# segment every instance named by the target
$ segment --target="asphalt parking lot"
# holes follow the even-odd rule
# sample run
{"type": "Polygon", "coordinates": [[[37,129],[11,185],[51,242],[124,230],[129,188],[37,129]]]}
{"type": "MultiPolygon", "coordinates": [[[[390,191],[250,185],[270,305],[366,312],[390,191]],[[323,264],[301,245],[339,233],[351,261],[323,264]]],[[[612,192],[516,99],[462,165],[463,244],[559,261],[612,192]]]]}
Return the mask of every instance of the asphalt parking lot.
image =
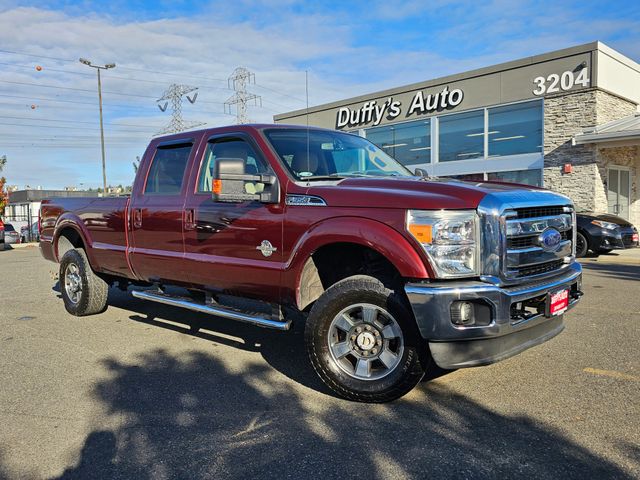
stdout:
{"type": "Polygon", "coordinates": [[[138,300],[114,290],[110,294],[110,307],[104,314],[80,319],[66,314],[52,274],[56,266],[41,259],[36,247],[0,252],[0,478],[290,478],[639,478],[640,466],[640,265],[608,261],[603,257],[585,262],[584,297],[580,305],[566,316],[566,331],[551,341],[493,366],[450,372],[424,382],[406,397],[392,404],[366,405],[347,402],[332,396],[316,378],[305,360],[300,328],[288,333],[273,332],[214,318],[207,319],[198,334],[189,330],[200,318],[195,314],[138,300]]]}

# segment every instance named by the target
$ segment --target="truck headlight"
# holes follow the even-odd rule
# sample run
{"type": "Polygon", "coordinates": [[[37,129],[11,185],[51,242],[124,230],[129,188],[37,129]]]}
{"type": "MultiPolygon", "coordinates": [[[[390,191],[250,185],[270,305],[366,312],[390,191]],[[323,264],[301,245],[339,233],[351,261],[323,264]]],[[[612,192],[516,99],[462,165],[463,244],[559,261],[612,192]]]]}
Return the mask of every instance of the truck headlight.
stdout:
{"type": "Polygon", "coordinates": [[[433,211],[409,210],[407,214],[406,227],[409,233],[421,244],[428,256],[438,278],[452,278],[474,276],[479,275],[478,268],[478,218],[475,211],[433,211]]]}

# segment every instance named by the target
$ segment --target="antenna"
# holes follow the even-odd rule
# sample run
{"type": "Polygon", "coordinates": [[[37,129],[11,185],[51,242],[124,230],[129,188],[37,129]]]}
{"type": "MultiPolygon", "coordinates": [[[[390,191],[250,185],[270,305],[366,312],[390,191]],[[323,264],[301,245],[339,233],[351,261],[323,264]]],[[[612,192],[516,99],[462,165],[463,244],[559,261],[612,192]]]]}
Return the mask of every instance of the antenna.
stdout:
{"type": "Polygon", "coordinates": [[[310,171],[310,141],[309,118],[309,104],[308,81],[308,70],[305,70],[305,83],[306,105],[306,124],[307,136],[306,141],[307,145],[307,171],[310,171]]]}

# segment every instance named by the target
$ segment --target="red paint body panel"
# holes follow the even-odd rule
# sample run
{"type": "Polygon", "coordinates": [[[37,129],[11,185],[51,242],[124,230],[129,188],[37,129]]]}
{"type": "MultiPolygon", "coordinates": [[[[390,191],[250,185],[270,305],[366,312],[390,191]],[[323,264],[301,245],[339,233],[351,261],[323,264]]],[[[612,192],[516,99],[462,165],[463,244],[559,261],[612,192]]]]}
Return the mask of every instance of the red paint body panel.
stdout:
{"type": "Polygon", "coordinates": [[[403,277],[422,280],[431,276],[428,261],[421,247],[405,230],[406,209],[475,209],[480,201],[489,191],[510,188],[502,185],[431,182],[416,178],[354,178],[338,181],[306,184],[294,181],[261,132],[264,127],[275,128],[280,126],[241,125],[179,134],[152,140],[143,158],[135,180],[131,198],[73,198],[44,201],[41,209],[43,257],[58,262],[56,251],[58,239],[64,228],[73,228],[81,237],[94,270],[119,277],[175,284],[215,291],[223,290],[234,294],[276,302],[295,302],[302,267],[311,254],[323,246],[338,242],[354,243],[374,249],[392,262],[403,277]],[[280,202],[276,204],[214,202],[208,194],[197,193],[196,187],[207,142],[211,137],[225,135],[245,135],[271,167],[280,184],[280,202]],[[193,144],[180,195],[145,195],[143,191],[154,154],[161,143],[191,140],[193,144]],[[326,207],[284,206],[287,193],[316,195],[326,200],[326,207]],[[265,239],[278,249],[266,258],[257,248],[265,239]]]}

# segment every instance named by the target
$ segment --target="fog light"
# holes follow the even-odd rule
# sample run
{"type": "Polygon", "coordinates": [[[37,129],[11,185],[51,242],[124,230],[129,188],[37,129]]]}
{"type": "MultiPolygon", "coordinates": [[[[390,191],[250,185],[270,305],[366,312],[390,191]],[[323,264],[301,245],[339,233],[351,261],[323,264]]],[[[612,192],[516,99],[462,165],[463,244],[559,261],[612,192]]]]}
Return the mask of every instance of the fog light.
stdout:
{"type": "Polygon", "coordinates": [[[452,303],[451,308],[451,320],[453,324],[467,326],[475,324],[474,311],[474,307],[472,303],[464,301],[460,301],[452,303]]]}

